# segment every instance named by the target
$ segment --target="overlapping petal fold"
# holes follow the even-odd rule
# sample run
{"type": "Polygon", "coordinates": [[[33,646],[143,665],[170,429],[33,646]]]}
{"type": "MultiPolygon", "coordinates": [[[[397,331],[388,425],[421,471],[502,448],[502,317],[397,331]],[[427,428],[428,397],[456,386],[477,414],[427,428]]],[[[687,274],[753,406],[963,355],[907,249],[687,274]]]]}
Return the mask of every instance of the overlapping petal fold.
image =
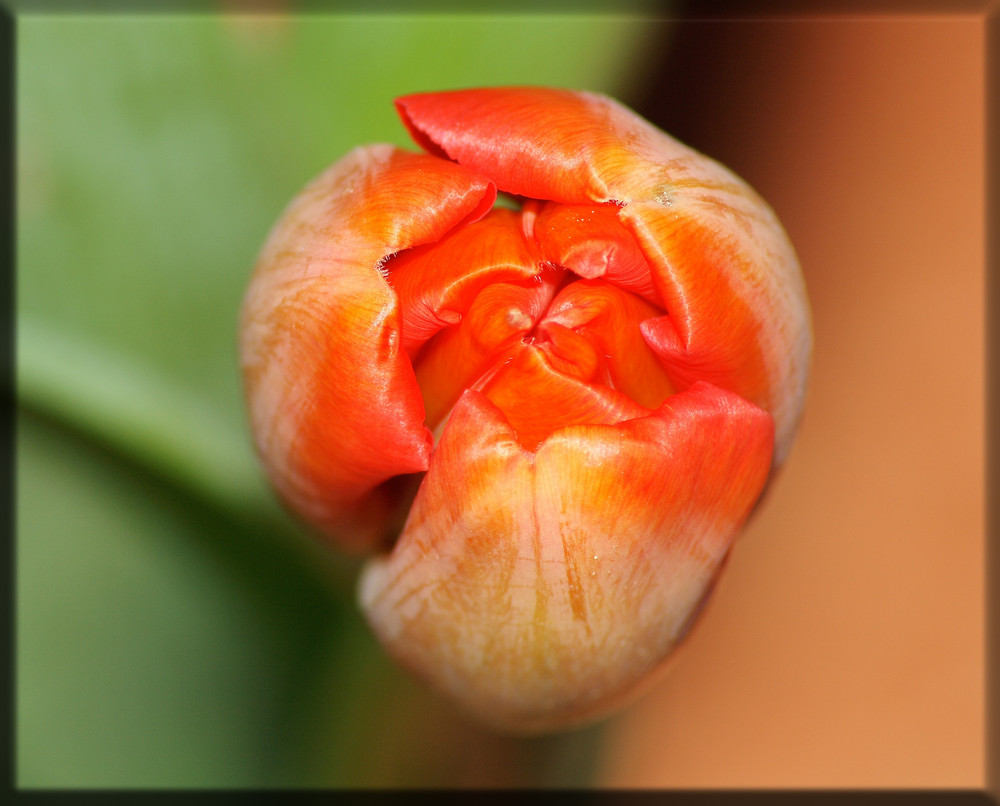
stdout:
{"type": "Polygon", "coordinates": [[[241,325],[241,356],[251,427],[259,453],[276,488],[291,508],[349,548],[369,549],[382,539],[389,511],[375,489],[388,478],[427,469],[433,440],[424,424],[424,407],[412,367],[402,348],[397,298],[381,272],[381,265],[396,252],[443,238],[452,228],[483,216],[492,206],[496,190],[489,181],[449,162],[384,145],[357,149],[322,174],[298,195],[277,223],[263,249],[244,302],[241,325]]]}
{"type": "Polygon", "coordinates": [[[654,284],[651,270],[645,255],[632,234],[620,221],[618,206],[610,204],[595,206],[528,203],[524,208],[532,226],[532,234],[544,259],[556,265],[562,266],[587,279],[602,279],[642,297],[654,305],[662,307],[663,303],[654,284]]]}
{"type": "Polygon", "coordinates": [[[551,337],[555,352],[559,350],[567,332],[574,334],[577,340],[584,340],[592,347],[603,371],[601,380],[606,385],[617,390],[639,404],[650,409],[658,408],[675,389],[656,354],[645,341],[641,331],[642,323],[657,317],[661,312],[643,299],[612,284],[594,280],[580,280],[564,287],[550,305],[540,330],[551,337]]]}
{"type": "MultiPolygon", "coordinates": [[[[593,218],[584,226],[607,230],[609,211],[593,205],[615,208],[620,224],[632,235],[646,263],[637,262],[628,243],[619,238],[618,277],[607,278],[665,307],[668,318],[643,329],[650,343],[662,356],[673,383],[681,389],[700,377],[746,397],[774,414],[776,429],[776,466],[787,456],[803,404],[811,347],[809,311],[797,259],[784,230],[766,203],[745,183],[725,167],[672,138],[614,100],[590,93],[538,87],[512,87],[415,94],[396,101],[402,120],[421,147],[491,178],[501,191],[580,207],[578,215],[589,209],[593,218]]],[[[604,252],[587,248],[583,238],[583,276],[595,277],[604,252]]],[[[548,215],[561,216],[565,227],[570,211],[553,210],[548,215]]]]}
{"type": "Polygon", "coordinates": [[[735,392],[771,412],[776,426],[775,467],[782,465],[792,444],[804,401],[811,351],[811,328],[804,286],[793,250],[770,209],[742,194],[704,190],[706,198],[681,209],[665,209],[657,203],[635,203],[622,210],[622,219],[631,227],[654,268],[654,279],[668,314],[641,326],[647,341],[661,357],[673,383],[683,389],[700,378],[735,392]]]}
{"type": "Polygon", "coordinates": [[[403,341],[406,351],[412,357],[429,338],[443,328],[460,321],[480,291],[493,284],[516,283],[531,287],[536,285],[541,273],[538,256],[531,249],[531,243],[523,237],[520,216],[512,210],[497,208],[481,220],[454,230],[441,241],[411,250],[386,264],[389,280],[400,299],[403,323],[403,341]]]}
{"type": "Polygon", "coordinates": [[[709,590],[734,537],[760,493],[770,467],[774,429],[770,415],[737,396],[700,382],[645,417],[611,425],[571,426],[553,433],[533,452],[525,450],[501,411],[480,393],[467,391],[450,418],[398,544],[390,555],[368,562],[358,596],[370,622],[388,649],[405,664],[483,719],[506,729],[528,731],[557,728],[603,714],[660,665],[687,630],[693,612],[709,590]]]}

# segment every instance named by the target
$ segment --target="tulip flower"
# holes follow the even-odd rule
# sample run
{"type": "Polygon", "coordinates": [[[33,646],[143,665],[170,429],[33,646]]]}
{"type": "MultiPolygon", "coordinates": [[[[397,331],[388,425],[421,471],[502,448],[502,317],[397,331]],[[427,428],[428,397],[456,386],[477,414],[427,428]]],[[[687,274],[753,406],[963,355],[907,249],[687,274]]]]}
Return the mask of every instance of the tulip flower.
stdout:
{"type": "Polygon", "coordinates": [[[421,154],[385,144],[357,148],[327,170],[294,198],[264,245],[244,303],[241,330],[242,363],[252,431],[264,468],[285,503],[342,550],[369,555],[359,579],[359,605],[387,650],[418,676],[487,724],[509,731],[552,731],[603,717],[641,692],[689,630],[716,580],[734,540],[790,448],[803,403],[811,348],[808,302],[795,253],[771,208],[731,171],[673,139],[617,102],[601,95],[545,88],[493,88],[410,95],[395,103],[421,154]]]}

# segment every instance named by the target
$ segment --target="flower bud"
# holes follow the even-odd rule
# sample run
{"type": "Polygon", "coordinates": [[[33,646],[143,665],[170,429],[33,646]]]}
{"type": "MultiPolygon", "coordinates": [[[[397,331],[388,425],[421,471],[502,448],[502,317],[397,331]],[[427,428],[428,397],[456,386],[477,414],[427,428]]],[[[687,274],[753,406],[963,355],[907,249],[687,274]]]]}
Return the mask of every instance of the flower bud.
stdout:
{"type": "Polygon", "coordinates": [[[265,469],[285,503],[344,550],[371,554],[358,585],[360,605],[386,649],[416,674],[488,724],[512,731],[547,731],[598,718],[637,694],[683,638],[713,586],[735,537],[790,448],[803,404],[811,349],[808,302],[794,250],[770,208],[740,179],[605,96],[543,88],[504,88],[419,94],[396,101],[403,122],[425,154],[374,145],[353,151],[303,190],[276,225],[262,252],[242,309],[241,350],[252,432],[265,469]],[[517,210],[494,205],[498,190],[516,199],[517,210]]]}

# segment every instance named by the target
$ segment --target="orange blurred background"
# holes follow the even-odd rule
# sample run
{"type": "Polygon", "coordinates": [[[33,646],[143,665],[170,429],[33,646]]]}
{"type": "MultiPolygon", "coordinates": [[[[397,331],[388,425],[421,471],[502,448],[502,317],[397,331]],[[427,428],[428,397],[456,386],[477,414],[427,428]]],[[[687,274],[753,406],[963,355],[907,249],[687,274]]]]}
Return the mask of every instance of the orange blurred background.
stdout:
{"type": "Polygon", "coordinates": [[[982,788],[985,780],[984,567],[984,22],[976,18],[929,17],[677,23],[660,84],[649,85],[638,108],[664,129],[729,166],[751,183],[774,207],[797,248],[813,305],[815,344],[813,376],[799,440],[769,497],[739,541],[704,617],[655,689],[609,726],[598,785],[650,787],[859,787],[982,788]]]}

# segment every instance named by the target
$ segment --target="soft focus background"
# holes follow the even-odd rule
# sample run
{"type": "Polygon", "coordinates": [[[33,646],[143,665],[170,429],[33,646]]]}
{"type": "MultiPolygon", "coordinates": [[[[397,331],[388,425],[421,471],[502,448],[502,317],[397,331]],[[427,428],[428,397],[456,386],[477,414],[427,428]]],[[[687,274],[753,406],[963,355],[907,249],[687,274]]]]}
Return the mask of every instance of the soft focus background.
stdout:
{"type": "Polygon", "coordinates": [[[610,726],[601,782],[612,785],[695,787],[983,787],[985,771],[984,570],[984,25],[979,19],[941,16],[677,24],[674,47],[646,86],[643,108],[658,124],[739,172],[774,206],[798,251],[813,306],[815,345],[811,388],[797,444],[768,499],[735,547],[717,594],[663,683],[638,707],[610,726]]]}
{"type": "Polygon", "coordinates": [[[703,23],[634,16],[118,17],[18,17],[18,105],[16,773],[19,787],[189,787],[463,785],[602,785],[658,787],[981,787],[984,775],[983,520],[983,25],[974,17],[703,23]],[[527,740],[496,737],[464,722],[394,667],[374,644],[353,604],[354,566],[324,552],[278,509],[257,470],[246,433],[234,351],[237,310],[256,252],[281,209],[305,182],[357,143],[408,142],[390,99],[411,91],[512,82],[557,85],[609,92],[744,176],[773,204],[799,251],[815,312],[815,370],[801,436],[784,473],[736,548],[713,602],[661,682],[636,705],[602,725],[560,736],[527,740]]]}

